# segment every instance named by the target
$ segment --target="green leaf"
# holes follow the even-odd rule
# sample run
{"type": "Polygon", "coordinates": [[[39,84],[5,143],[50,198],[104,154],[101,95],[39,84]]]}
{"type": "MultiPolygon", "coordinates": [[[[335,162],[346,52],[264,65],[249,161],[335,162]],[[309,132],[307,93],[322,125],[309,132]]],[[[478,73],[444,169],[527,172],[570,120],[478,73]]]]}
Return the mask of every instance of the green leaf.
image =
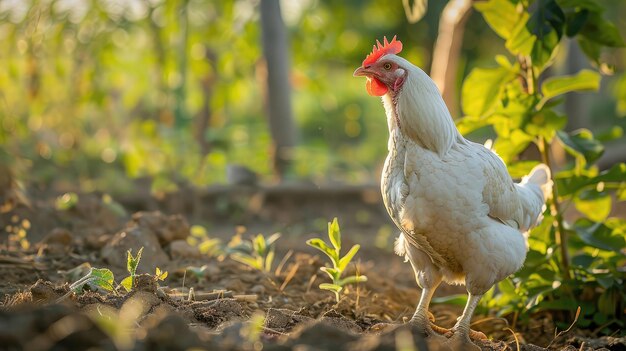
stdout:
{"type": "Polygon", "coordinates": [[[495,150],[503,159],[507,163],[515,156],[522,152],[534,139],[533,136],[529,135],[523,131],[519,129],[513,130],[508,138],[501,137],[496,140],[493,146],[495,150]]]}
{"type": "Polygon", "coordinates": [[[531,15],[526,24],[527,29],[535,38],[531,52],[531,56],[534,66],[543,67],[548,60],[552,57],[554,50],[560,41],[563,32],[563,28],[565,21],[565,15],[557,3],[553,0],[537,0],[530,5],[529,11],[531,15]]]}
{"type": "Polygon", "coordinates": [[[603,8],[598,4],[596,0],[557,0],[558,5],[562,8],[566,9],[570,8],[578,10],[587,10],[593,12],[602,12],[603,8]]]}
{"type": "Polygon", "coordinates": [[[597,72],[585,69],[583,69],[575,75],[552,77],[545,80],[541,87],[541,91],[543,96],[542,101],[546,101],[559,95],[575,91],[599,91],[601,77],[597,72]]]}
{"type": "Polygon", "coordinates": [[[510,81],[515,79],[515,72],[502,67],[495,68],[474,68],[465,80],[462,89],[462,100],[463,110],[466,115],[476,117],[482,117],[488,114],[495,106],[499,101],[505,85],[510,81]]]}
{"type": "Polygon", "coordinates": [[[626,74],[622,74],[621,76],[614,86],[614,95],[616,99],[617,103],[616,107],[618,116],[622,117],[626,116],[626,74]]]}
{"type": "Polygon", "coordinates": [[[262,256],[264,256],[267,248],[265,239],[262,234],[258,234],[253,240],[253,248],[257,255],[262,256]]]}
{"type": "Polygon", "coordinates": [[[328,222],[328,235],[330,239],[331,243],[335,249],[338,255],[340,251],[341,247],[341,240],[340,229],[338,223],[337,218],[335,217],[332,222],[328,222]]]}
{"type": "Polygon", "coordinates": [[[550,109],[542,109],[536,113],[531,117],[530,122],[526,125],[525,130],[529,135],[541,136],[549,142],[552,140],[555,135],[556,131],[560,130],[565,127],[567,121],[567,117],[556,113],[550,109]]]}
{"type": "Polygon", "coordinates": [[[329,276],[333,281],[334,282],[338,281],[341,275],[341,272],[338,270],[334,268],[326,267],[321,267],[320,270],[328,274],[329,276]]]}
{"type": "Polygon", "coordinates": [[[132,249],[127,250],[127,270],[131,276],[135,276],[136,274],[137,268],[140,261],[143,250],[142,246],[138,251],[136,256],[132,256],[132,249]]]}
{"type": "Polygon", "coordinates": [[[514,25],[510,37],[506,40],[505,46],[512,54],[516,55],[520,54],[526,56],[530,56],[534,46],[536,39],[530,32],[527,27],[527,23],[530,17],[528,13],[523,12],[520,19],[514,25]]]}
{"type": "Polygon", "coordinates": [[[474,3],[474,8],[480,12],[484,17],[489,26],[501,37],[506,40],[511,36],[511,25],[518,22],[520,15],[516,8],[516,5],[512,2],[508,0],[489,0],[491,1],[477,2],[474,3]]]}
{"type": "Polygon", "coordinates": [[[266,239],[266,245],[269,246],[273,245],[281,236],[281,234],[279,233],[274,233],[266,239]]]}
{"type": "Polygon", "coordinates": [[[261,257],[257,257],[257,258],[244,254],[240,253],[233,253],[229,256],[234,260],[250,267],[257,270],[261,270],[263,269],[263,265],[261,257]]]}
{"type": "Polygon", "coordinates": [[[467,294],[455,294],[457,295],[452,295],[440,297],[434,297],[431,301],[432,303],[437,304],[443,304],[461,306],[461,307],[466,305],[467,301],[467,294]]]}
{"type": "Polygon", "coordinates": [[[106,291],[114,291],[114,277],[113,273],[109,269],[103,268],[94,268],[92,267],[88,273],[83,277],[71,285],[70,288],[74,291],[82,291],[83,286],[86,285],[96,289],[102,289],[106,291]]]}
{"type": "Polygon", "coordinates": [[[626,245],[626,240],[624,236],[617,233],[614,236],[613,230],[602,223],[598,222],[593,222],[588,219],[583,218],[576,221],[574,229],[578,237],[587,244],[593,247],[608,251],[620,252],[626,245]]]}
{"type": "Polygon", "coordinates": [[[498,287],[502,293],[507,294],[516,295],[515,286],[510,278],[508,278],[498,283],[498,287]]]}
{"type": "Polygon", "coordinates": [[[573,37],[577,35],[587,21],[589,17],[589,10],[584,9],[573,13],[567,16],[566,21],[566,28],[565,32],[568,37],[573,37]]]}
{"type": "Polygon", "coordinates": [[[507,169],[512,178],[521,178],[529,173],[533,168],[539,164],[539,161],[533,160],[525,160],[523,161],[516,161],[508,165],[507,169]]]}
{"type": "Polygon", "coordinates": [[[365,282],[367,281],[367,277],[363,275],[358,275],[360,276],[350,276],[339,280],[338,285],[343,286],[347,284],[349,284],[365,282]]]}
{"type": "Polygon", "coordinates": [[[597,65],[601,65],[600,58],[602,47],[603,46],[585,37],[579,35],[577,39],[579,45],[584,54],[593,62],[597,65]]]}
{"type": "Polygon", "coordinates": [[[611,287],[603,292],[598,299],[598,312],[606,316],[614,316],[617,309],[620,303],[620,291],[615,287],[611,287]]]}
{"type": "Polygon", "coordinates": [[[568,134],[563,131],[557,131],[558,138],[569,153],[575,156],[582,155],[588,163],[592,163],[602,156],[604,149],[603,145],[593,138],[593,134],[588,129],[580,129],[568,134]]]}
{"type": "Polygon", "coordinates": [[[597,181],[616,183],[626,182],[626,163],[622,162],[614,165],[608,170],[602,172],[594,179],[597,181]]]}
{"type": "Polygon", "coordinates": [[[132,276],[128,276],[122,280],[120,284],[127,292],[130,292],[132,290],[133,280],[132,276]]]}
{"type": "Polygon", "coordinates": [[[106,268],[92,268],[91,271],[91,276],[95,277],[99,280],[108,284],[109,287],[111,287],[114,281],[114,275],[111,270],[110,270],[106,268]]]}
{"type": "Polygon", "coordinates": [[[272,271],[271,270],[272,264],[274,259],[275,253],[273,249],[271,249],[265,258],[265,266],[264,268],[266,272],[272,271]]]}
{"type": "Polygon", "coordinates": [[[588,254],[582,253],[576,255],[572,257],[572,264],[576,265],[585,270],[589,269],[592,265],[595,260],[595,258],[588,254]]]}
{"type": "Polygon", "coordinates": [[[318,238],[314,238],[306,241],[307,245],[311,246],[321,251],[327,255],[333,262],[338,262],[339,259],[336,252],[331,248],[322,240],[318,238]]]}
{"type": "Polygon", "coordinates": [[[319,288],[323,290],[327,290],[332,291],[336,293],[340,292],[343,288],[341,286],[334,284],[327,283],[323,283],[319,285],[319,288]]]}
{"type": "Polygon", "coordinates": [[[600,172],[602,173],[596,175],[595,173],[576,175],[570,170],[566,170],[558,172],[555,177],[556,183],[558,187],[559,196],[568,196],[573,194],[588,187],[597,187],[600,182],[619,188],[620,184],[626,183],[626,164],[622,163],[614,164],[610,169],[600,172]]]}
{"type": "Polygon", "coordinates": [[[593,42],[610,47],[620,47],[624,46],[624,42],[616,26],[604,19],[601,13],[596,12],[592,12],[579,33],[581,35],[593,42]]]}
{"type": "Polygon", "coordinates": [[[168,277],[168,273],[167,271],[163,271],[158,267],[156,267],[155,272],[155,276],[157,280],[163,281],[168,277]]]}
{"type": "Polygon", "coordinates": [[[612,206],[612,199],[609,193],[603,192],[599,192],[595,189],[592,189],[582,192],[580,196],[574,198],[574,202],[576,209],[593,221],[598,222],[604,221],[610,214],[612,206]]]}
{"type": "Polygon", "coordinates": [[[339,261],[338,267],[339,271],[344,271],[353,258],[359,250],[360,249],[360,245],[356,244],[346,253],[346,255],[342,257],[339,261]]]}

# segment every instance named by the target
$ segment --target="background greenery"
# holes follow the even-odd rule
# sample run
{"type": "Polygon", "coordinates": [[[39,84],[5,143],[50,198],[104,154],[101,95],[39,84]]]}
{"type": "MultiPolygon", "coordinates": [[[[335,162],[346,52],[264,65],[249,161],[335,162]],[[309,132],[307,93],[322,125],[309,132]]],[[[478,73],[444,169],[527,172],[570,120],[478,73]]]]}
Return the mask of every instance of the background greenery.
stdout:
{"type": "MultiPolygon", "coordinates": [[[[271,142],[264,111],[258,0],[120,1],[74,0],[6,1],[0,2],[0,138],[4,156],[26,181],[69,188],[77,185],[84,190],[104,190],[114,194],[129,189],[129,177],[154,176],[153,188],[167,190],[184,180],[201,186],[225,181],[225,166],[230,163],[246,165],[270,182],[273,178],[269,157],[271,142]],[[198,120],[210,115],[208,128],[198,136],[198,120]]],[[[386,132],[381,103],[365,94],[363,81],[351,77],[352,70],[358,66],[376,38],[398,34],[405,44],[404,56],[428,71],[443,1],[431,1],[425,18],[413,25],[407,22],[401,1],[301,1],[284,1],[282,11],[289,33],[294,110],[299,136],[291,178],[319,181],[375,182],[386,151],[386,132]]],[[[480,65],[494,66],[493,56],[506,53],[501,41],[476,11],[467,24],[457,86],[473,67],[480,65]]],[[[618,94],[624,94],[624,77],[620,89],[615,86],[624,68],[623,51],[608,53],[617,73],[603,82],[603,96],[586,108],[594,117],[593,129],[604,134],[615,123],[614,116],[625,113],[615,109],[618,94]]],[[[611,9],[605,15],[622,25],[626,7],[621,1],[603,1],[611,9]]]]}

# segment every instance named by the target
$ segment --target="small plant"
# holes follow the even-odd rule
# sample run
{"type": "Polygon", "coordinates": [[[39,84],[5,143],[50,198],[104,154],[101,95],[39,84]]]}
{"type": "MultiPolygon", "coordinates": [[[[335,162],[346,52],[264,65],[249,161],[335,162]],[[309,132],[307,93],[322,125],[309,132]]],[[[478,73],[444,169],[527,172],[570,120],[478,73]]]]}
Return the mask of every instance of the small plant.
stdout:
{"type": "Polygon", "coordinates": [[[326,242],[319,238],[314,238],[307,241],[307,244],[325,253],[330,259],[332,263],[333,267],[321,267],[320,269],[329,275],[333,283],[324,283],[319,285],[320,289],[332,291],[335,295],[337,303],[339,300],[339,293],[343,290],[343,286],[347,284],[363,282],[367,281],[367,277],[363,275],[355,275],[344,278],[340,278],[347,267],[360,248],[358,244],[353,245],[346,255],[341,257],[340,253],[341,247],[341,239],[340,230],[337,218],[334,218],[333,221],[328,223],[328,234],[332,247],[329,246],[326,242]]]}
{"type": "Polygon", "coordinates": [[[132,256],[132,249],[127,250],[127,270],[130,275],[122,280],[120,284],[129,293],[132,289],[136,275],[137,268],[143,251],[143,246],[138,251],[136,256],[132,256]]]}
{"type": "Polygon", "coordinates": [[[270,272],[275,255],[273,244],[280,238],[280,233],[276,233],[266,238],[261,234],[259,234],[250,241],[247,252],[237,251],[230,254],[231,259],[244,264],[254,269],[266,272],[270,272]]]}
{"type": "Polygon", "coordinates": [[[202,254],[211,257],[216,257],[223,253],[223,250],[221,240],[217,238],[212,238],[208,236],[207,230],[203,226],[197,225],[192,225],[190,232],[191,236],[188,236],[187,241],[191,246],[196,246],[202,254]]]}
{"type": "Polygon", "coordinates": [[[91,267],[88,273],[77,281],[70,285],[70,291],[78,293],[82,292],[85,285],[89,286],[92,290],[104,290],[104,291],[116,293],[114,286],[114,275],[112,271],[106,268],[97,268],[91,267]]]}
{"type": "MultiPolygon", "coordinates": [[[[86,285],[94,290],[103,290],[107,292],[111,292],[117,295],[117,290],[115,287],[115,281],[113,272],[106,268],[98,268],[90,267],[89,272],[84,276],[72,284],[70,286],[70,291],[80,293],[86,285]]],[[[143,250],[143,247],[138,250],[136,257],[132,255],[132,250],[127,250],[127,270],[130,275],[122,280],[122,281],[117,288],[122,287],[128,292],[132,290],[135,278],[137,275],[137,268],[140,261],[143,250]]],[[[156,281],[162,281],[167,278],[168,272],[156,267],[153,277],[156,281]]]]}

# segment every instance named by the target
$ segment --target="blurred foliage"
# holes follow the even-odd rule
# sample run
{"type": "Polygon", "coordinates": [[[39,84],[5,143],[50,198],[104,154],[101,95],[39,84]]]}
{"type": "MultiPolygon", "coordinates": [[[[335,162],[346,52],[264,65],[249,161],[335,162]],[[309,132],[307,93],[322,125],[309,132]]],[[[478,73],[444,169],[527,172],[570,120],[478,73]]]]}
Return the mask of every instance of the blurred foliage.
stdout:
{"type": "Polygon", "coordinates": [[[281,234],[279,233],[275,233],[266,238],[265,238],[263,234],[259,234],[249,241],[242,241],[241,244],[236,247],[230,247],[234,251],[230,253],[230,258],[247,266],[253,269],[268,273],[271,271],[273,262],[275,255],[275,248],[274,243],[280,238],[281,234]]]}
{"type": "MultiPolygon", "coordinates": [[[[258,0],[227,1],[191,0],[170,1],[74,0],[41,0],[37,1],[2,1],[0,11],[0,64],[5,67],[0,74],[0,142],[4,148],[0,161],[10,163],[23,179],[45,185],[54,183],[64,189],[79,184],[83,190],[104,190],[115,193],[125,192],[133,185],[123,176],[152,178],[154,189],[170,190],[186,180],[199,186],[224,181],[227,162],[244,164],[266,177],[270,176],[269,154],[271,143],[264,116],[263,95],[263,69],[257,8],[258,0]]],[[[380,115],[373,113],[378,104],[364,97],[358,81],[351,78],[351,72],[368,49],[371,39],[381,32],[408,32],[400,2],[391,6],[378,2],[341,2],[303,0],[283,3],[284,17],[291,33],[292,76],[297,122],[301,129],[293,177],[318,179],[372,179],[376,173],[373,164],[385,155],[384,144],[367,141],[384,139],[386,131],[380,127],[380,115]]],[[[414,37],[431,45],[433,39],[420,30],[414,37]]],[[[408,56],[419,61],[423,54],[415,47],[408,56]]]]}
{"type": "MultiPolygon", "coordinates": [[[[100,190],[117,195],[133,188],[132,178],[149,177],[153,190],[171,190],[183,182],[204,185],[226,181],[225,168],[228,163],[243,164],[271,180],[270,152],[271,141],[264,115],[264,72],[260,41],[257,0],[220,1],[204,0],[153,1],[131,0],[35,0],[1,2],[0,12],[0,65],[6,68],[0,71],[0,162],[9,164],[22,180],[67,191],[100,190]]],[[[352,70],[360,63],[375,38],[396,33],[407,43],[404,57],[423,67],[428,67],[431,48],[436,38],[438,19],[445,2],[431,2],[425,17],[417,24],[407,23],[401,1],[355,1],[301,0],[282,2],[283,15],[289,31],[294,109],[300,133],[292,177],[321,181],[369,182],[378,177],[378,168],[386,153],[383,111],[379,103],[363,94],[362,82],[351,77],[352,70]]],[[[505,51],[492,43],[498,39],[481,19],[468,22],[460,73],[505,51]]],[[[615,94],[623,95],[622,83],[615,85],[615,94]]]]}
{"type": "MultiPolygon", "coordinates": [[[[511,173],[524,174],[539,161],[519,161],[519,155],[532,145],[538,150],[542,161],[555,171],[551,145],[558,142],[572,158],[565,168],[553,174],[555,187],[542,223],[530,233],[528,254],[524,267],[510,279],[500,282],[485,301],[488,308],[497,308],[499,315],[514,314],[527,321],[532,312],[559,310],[573,312],[581,305],[582,311],[578,326],[609,334],[617,330],[624,330],[626,317],[626,292],[623,288],[626,280],[626,218],[611,217],[614,202],[626,200],[626,164],[619,163],[602,172],[595,164],[604,151],[604,146],[589,129],[564,131],[568,118],[559,108],[564,93],[578,91],[599,91],[601,78],[599,71],[585,69],[573,75],[553,75],[548,78],[546,73],[567,37],[578,41],[591,62],[602,71],[605,64],[600,50],[605,47],[623,47],[624,43],[615,26],[604,17],[604,8],[596,3],[584,0],[538,0],[534,1],[490,0],[475,5],[495,32],[503,38],[513,60],[503,56],[496,56],[497,68],[474,68],[462,86],[465,116],[458,124],[466,132],[488,125],[492,126],[498,137],[492,146],[510,166],[511,173]],[[573,207],[580,214],[573,217],[566,214],[573,207]]],[[[563,326],[568,326],[571,320],[563,318],[563,326]]]]}

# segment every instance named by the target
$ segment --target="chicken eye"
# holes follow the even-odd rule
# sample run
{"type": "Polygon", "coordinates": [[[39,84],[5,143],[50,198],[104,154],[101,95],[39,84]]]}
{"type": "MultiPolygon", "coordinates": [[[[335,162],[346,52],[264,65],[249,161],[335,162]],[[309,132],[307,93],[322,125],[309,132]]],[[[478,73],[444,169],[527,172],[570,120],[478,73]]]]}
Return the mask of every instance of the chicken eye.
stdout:
{"type": "Polygon", "coordinates": [[[390,70],[392,68],[392,64],[390,63],[385,63],[383,67],[386,70],[390,70]]]}

